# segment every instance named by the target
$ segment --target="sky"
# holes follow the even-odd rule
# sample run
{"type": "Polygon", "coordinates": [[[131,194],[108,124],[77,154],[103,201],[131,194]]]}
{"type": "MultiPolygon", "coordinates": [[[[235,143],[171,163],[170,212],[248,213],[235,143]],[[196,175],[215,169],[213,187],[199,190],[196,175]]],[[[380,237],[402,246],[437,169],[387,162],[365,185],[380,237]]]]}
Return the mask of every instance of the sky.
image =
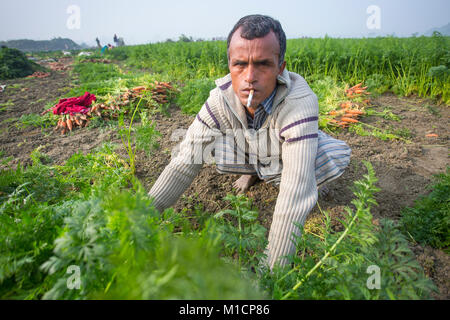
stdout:
{"type": "Polygon", "coordinates": [[[249,14],[262,14],[269,15],[280,21],[288,38],[309,37],[322,37],[327,34],[333,37],[362,37],[372,35],[383,35],[410,36],[414,33],[423,33],[432,28],[441,27],[450,22],[450,0],[309,0],[230,0],[226,1],[202,0],[126,0],[2,0],[0,15],[0,40],[24,39],[47,40],[57,37],[69,38],[78,43],[95,44],[95,37],[99,38],[102,44],[113,43],[113,34],[124,38],[126,44],[138,44],[163,41],[169,38],[177,40],[182,33],[193,38],[210,39],[214,37],[226,37],[239,18],[249,14]]]}

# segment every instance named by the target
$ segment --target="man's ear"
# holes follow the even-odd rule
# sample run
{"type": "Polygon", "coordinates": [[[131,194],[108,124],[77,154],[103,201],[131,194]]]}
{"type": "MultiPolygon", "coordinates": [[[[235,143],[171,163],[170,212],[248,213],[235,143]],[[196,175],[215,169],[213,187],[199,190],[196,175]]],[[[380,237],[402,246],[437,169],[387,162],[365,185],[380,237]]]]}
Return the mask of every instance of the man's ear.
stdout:
{"type": "Polygon", "coordinates": [[[286,61],[285,61],[281,64],[279,74],[280,76],[283,72],[286,66],[286,61]]]}

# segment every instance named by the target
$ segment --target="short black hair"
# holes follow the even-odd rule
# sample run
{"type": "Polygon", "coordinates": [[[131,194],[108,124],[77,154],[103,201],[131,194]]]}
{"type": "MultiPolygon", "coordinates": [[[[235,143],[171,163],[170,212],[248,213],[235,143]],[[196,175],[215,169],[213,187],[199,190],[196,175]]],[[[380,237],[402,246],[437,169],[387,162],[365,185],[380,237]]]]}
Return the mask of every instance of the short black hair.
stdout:
{"type": "Polygon", "coordinates": [[[231,31],[228,36],[227,43],[227,55],[229,59],[229,50],[230,44],[232,37],[236,30],[242,27],[241,33],[241,37],[248,40],[252,40],[256,38],[261,38],[273,31],[277,37],[280,46],[279,65],[281,66],[284,60],[286,49],[286,36],[279,21],[272,18],[268,16],[262,15],[249,15],[240,19],[235,25],[231,31]]]}

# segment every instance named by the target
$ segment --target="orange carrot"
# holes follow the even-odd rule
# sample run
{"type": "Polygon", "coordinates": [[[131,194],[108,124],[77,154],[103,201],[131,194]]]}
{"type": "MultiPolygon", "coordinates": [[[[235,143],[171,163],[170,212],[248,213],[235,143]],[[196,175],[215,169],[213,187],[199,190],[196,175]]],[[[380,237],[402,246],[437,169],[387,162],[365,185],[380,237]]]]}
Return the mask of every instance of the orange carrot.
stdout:
{"type": "Polygon", "coordinates": [[[344,117],[341,118],[342,121],[355,123],[359,122],[359,121],[352,118],[344,117]]]}
{"type": "Polygon", "coordinates": [[[365,114],[363,111],[352,109],[354,110],[346,110],[347,113],[352,114],[362,115],[365,114]]]}
{"type": "Polygon", "coordinates": [[[145,86],[137,86],[139,87],[134,87],[132,90],[135,92],[139,92],[145,89],[145,86]]]}
{"type": "Polygon", "coordinates": [[[67,128],[70,130],[68,131],[72,131],[72,121],[70,118],[66,120],[67,126],[67,128]]]}
{"type": "Polygon", "coordinates": [[[436,134],[426,134],[426,137],[438,137],[438,135],[436,134]]]}
{"type": "Polygon", "coordinates": [[[346,109],[346,108],[350,108],[352,106],[352,102],[348,101],[341,103],[341,108],[346,109]]]}
{"type": "Polygon", "coordinates": [[[352,90],[358,88],[362,85],[362,81],[361,83],[359,83],[356,85],[350,88],[349,90],[352,90]]]}

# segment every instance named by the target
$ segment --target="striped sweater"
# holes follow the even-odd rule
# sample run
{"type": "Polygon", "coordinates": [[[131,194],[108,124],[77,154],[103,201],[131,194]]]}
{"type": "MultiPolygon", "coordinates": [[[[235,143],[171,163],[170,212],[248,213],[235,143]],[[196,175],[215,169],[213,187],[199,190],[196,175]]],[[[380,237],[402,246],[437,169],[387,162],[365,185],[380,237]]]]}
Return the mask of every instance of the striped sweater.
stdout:
{"type": "Polygon", "coordinates": [[[292,234],[299,235],[299,230],[294,223],[303,225],[309,213],[314,206],[318,197],[315,173],[315,162],[318,144],[318,99],[301,75],[285,70],[277,79],[277,89],[272,111],[258,131],[248,129],[245,110],[232,88],[230,74],[216,81],[217,87],[211,91],[209,97],[188,129],[185,137],[180,146],[179,152],[170,162],[163,171],[149,192],[149,196],[153,197],[155,207],[160,211],[173,205],[190,185],[202,167],[205,149],[218,137],[234,134],[236,146],[242,150],[255,153],[259,156],[258,163],[276,160],[282,162],[281,180],[276,204],[269,233],[266,262],[271,269],[277,261],[284,264],[288,261],[282,256],[295,253],[292,234]],[[257,135],[266,131],[266,140],[263,144],[257,135]]]}

